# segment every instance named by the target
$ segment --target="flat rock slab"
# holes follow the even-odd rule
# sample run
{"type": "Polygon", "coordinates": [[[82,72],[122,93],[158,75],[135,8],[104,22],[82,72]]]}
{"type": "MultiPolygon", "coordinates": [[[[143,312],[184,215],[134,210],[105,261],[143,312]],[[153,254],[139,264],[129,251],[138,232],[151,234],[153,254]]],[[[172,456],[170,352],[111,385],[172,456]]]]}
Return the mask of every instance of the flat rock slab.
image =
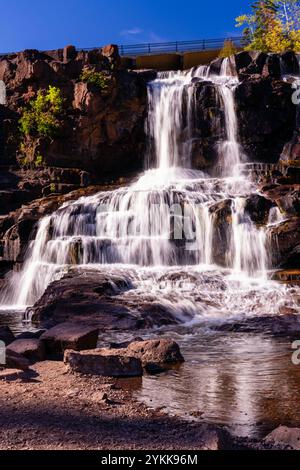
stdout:
{"type": "Polygon", "coordinates": [[[18,339],[9,344],[7,351],[11,351],[20,354],[30,360],[34,361],[45,360],[45,346],[43,342],[38,339],[31,338],[33,339],[18,339]]]}
{"type": "Polygon", "coordinates": [[[64,322],[48,330],[40,336],[40,340],[44,343],[46,351],[46,355],[62,357],[65,350],[70,349],[77,351],[83,350],[94,349],[97,345],[98,336],[99,330],[96,328],[77,323],[64,322]]]}
{"type": "Polygon", "coordinates": [[[107,349],[96,349],[89,351],[84,351],[78,352],[71,350],[66,350],[64,356],[64,361],[67,366],[69,371],[85,374],[98,375],[110,377],[130,377],[141,376],[143,373],[142,364],[140,359],[126,355],[126,350],[122,349],[107,349]]]}
{"type": "Polygon", "coordinates": [[[300,450],[300,428],[292,428],[285,426],[280,426],[274,430],[264,438],[265,442],[270,443],[277,446],[287,447],[294,450],[300,450]]]}

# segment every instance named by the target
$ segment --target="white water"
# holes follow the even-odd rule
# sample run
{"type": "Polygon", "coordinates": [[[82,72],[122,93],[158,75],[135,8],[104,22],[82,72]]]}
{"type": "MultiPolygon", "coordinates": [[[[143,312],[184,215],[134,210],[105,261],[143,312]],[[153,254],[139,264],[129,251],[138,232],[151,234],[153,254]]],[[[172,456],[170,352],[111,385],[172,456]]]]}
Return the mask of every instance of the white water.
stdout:
{"type": "Polygon", "coordinates": [[[66,204],[50,216],[40,220],[36,238],[31,244],[23,270],[11,278],[11,288],[4,293],[3,303],[21,306],[33,304],[42,294],[49,283],[75,265],[82,269],[92,268],[109,273],[122,273],[136,288],[123,294],[124,299],[137,303],[143,301],[161,305],[186,321],[206,314],[211,316],[262,313],[274,313],[287,299],[285,288],[267,280],[266,239],[264,229],[256,227],[245,210],[246,197],[256,190],[252,183],[240,174],[239,170],[245,158],[238,142],[238,124],[235,109],[234,94],[237,78],[226,75],[229,64],[225,61],[220,76],[210,76],[208,67],[199,67],[188,72],[164,73],[148,85],[149,112],[146,127],[150,143],[147,159],[148,170],[131,186],[113,191],[103,192],[66,204]],[[195,86],[191,80],[196,77],[212,81],[224,113],[225,139],[217,147],[217,162],[215,172],[219,177],[212,178],[200,171],[191,169],[191,149],[193,122],[195,110],[195,86]],[[222,217],[229,222],[222,230],[216,221],[218,204],[227,201],[229,214],[222,217]],[[223,260],[223,267],[218,266],[215,241],[218,236],[218,240],[227,239],[223,260]]]}

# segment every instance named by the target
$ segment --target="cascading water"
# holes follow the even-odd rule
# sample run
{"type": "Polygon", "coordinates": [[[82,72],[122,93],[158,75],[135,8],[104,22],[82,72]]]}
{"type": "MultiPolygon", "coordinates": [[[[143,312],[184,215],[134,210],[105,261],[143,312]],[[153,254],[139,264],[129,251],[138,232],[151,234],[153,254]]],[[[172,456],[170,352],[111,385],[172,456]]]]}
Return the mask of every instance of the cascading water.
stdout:
{"type": "Polygon", "coordinates": [[[206,315],[212,316],[237,314],[270,313],[270,306],[280,305],[282,297],[280,288],[269,288],[266,278],[266,257],[265,236],[262,228],[257,228],[245,210],[245,200],[256,188],[238,171],[244,159],[238,140],[238,129],[234,98],[234,91],[238,82],[236,77],[228,75],[228,62],[224,61],[220,76],[211,76],[208,67],[200,67],[187,72],[161,73],[148,87],[149,110],[146,125],[149,141],[147,164],[148,170],[131,186],[113,191],[102,192],[64,205],[56,212],[40,221],[36,237],[31,244],[23,270],[11,278],[11,289],[7,289],[2,302],[21,306],[33,304],[42,294],[49,283],[73,265],[80,269],[92,268],[107,272],[120,272],[130,279],[135,288],[123,295],[127,298],[134,295],[165,307],[180,316],[188,314],[188,318],[206,315]],[[222,176],[213,178],[191,168],[192,121],[195,110],[193,77],[211,81],[214,85],[224,112],[225,140],[218,145],[217,173],[222,176]],[[219,260],[216,256],[216,236],[221,231],[216,221],[216,211],[220,203],[228,201],[230,214],[226,216],[227,223],[223,237],[229,240],[222,253],[223,267],[218,266],[219,260]]]}

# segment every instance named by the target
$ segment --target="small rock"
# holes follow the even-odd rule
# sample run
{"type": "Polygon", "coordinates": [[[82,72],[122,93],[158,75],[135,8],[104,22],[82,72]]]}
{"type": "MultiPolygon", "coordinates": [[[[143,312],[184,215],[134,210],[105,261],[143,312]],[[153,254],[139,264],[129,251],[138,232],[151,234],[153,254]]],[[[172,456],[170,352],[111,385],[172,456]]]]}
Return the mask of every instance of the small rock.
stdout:
{"type": "Polygon", "coordinates": [[[276,446],[284,447],[288,447],[294,450],[300,450],[300,428],[292,428],[285,426],[281,425],[274,430],[265,437],[265,442],[273,444],[276,446]]]}

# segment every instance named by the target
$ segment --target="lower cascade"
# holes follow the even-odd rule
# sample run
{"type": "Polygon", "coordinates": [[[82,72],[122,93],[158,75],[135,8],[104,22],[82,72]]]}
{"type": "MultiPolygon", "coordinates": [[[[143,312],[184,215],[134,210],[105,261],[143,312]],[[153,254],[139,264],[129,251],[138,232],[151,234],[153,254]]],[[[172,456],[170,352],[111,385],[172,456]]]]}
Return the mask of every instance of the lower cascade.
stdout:
{"type": "MultiPolygon", "coordinates": [[[[8,289],[2,294],[2,304],[23,307],[35,304],[50,282],[61,277],[74,265],[78,269],[94,269],[111,273],[122,273],[134,286],[135,295],[161,305],[183,320],[193,320],[203,316],[212,317],[248,314],[266,314],[275,313],[284,305],[294,303],[289,288],[268,279],[268,239],[266,227],[256,225],[247,211],[247,201],[250,196],[259,194],[255,185],[243,172],[247,160],[238,141],[238,121],[235,110],[234,90],[239,80],[230,74],[228,63],[225,58],[219,75],[211,75],[208,67],[199,67],[186,72],[163,72],[148,85],[148,114],[145,126],[149,141],[145,172],[130,186],[103,192],[68,203],[40,221],[35,239],[31,243],[22,271],[13,275],[8,289]],[[193,141],[193,121],[195,113],[195,89],[198,80],[211,82],[215,88],[216,98],[223,112],[224,139],[217,144],[214,168],[206,173],[193,169],[191,156],[193,141]]],[[[274,209],[269,216],[270,223],[276,223],[279,218],[274,209]]],[[[131,296],[132,290],[121,295],[131,296]]]]}

